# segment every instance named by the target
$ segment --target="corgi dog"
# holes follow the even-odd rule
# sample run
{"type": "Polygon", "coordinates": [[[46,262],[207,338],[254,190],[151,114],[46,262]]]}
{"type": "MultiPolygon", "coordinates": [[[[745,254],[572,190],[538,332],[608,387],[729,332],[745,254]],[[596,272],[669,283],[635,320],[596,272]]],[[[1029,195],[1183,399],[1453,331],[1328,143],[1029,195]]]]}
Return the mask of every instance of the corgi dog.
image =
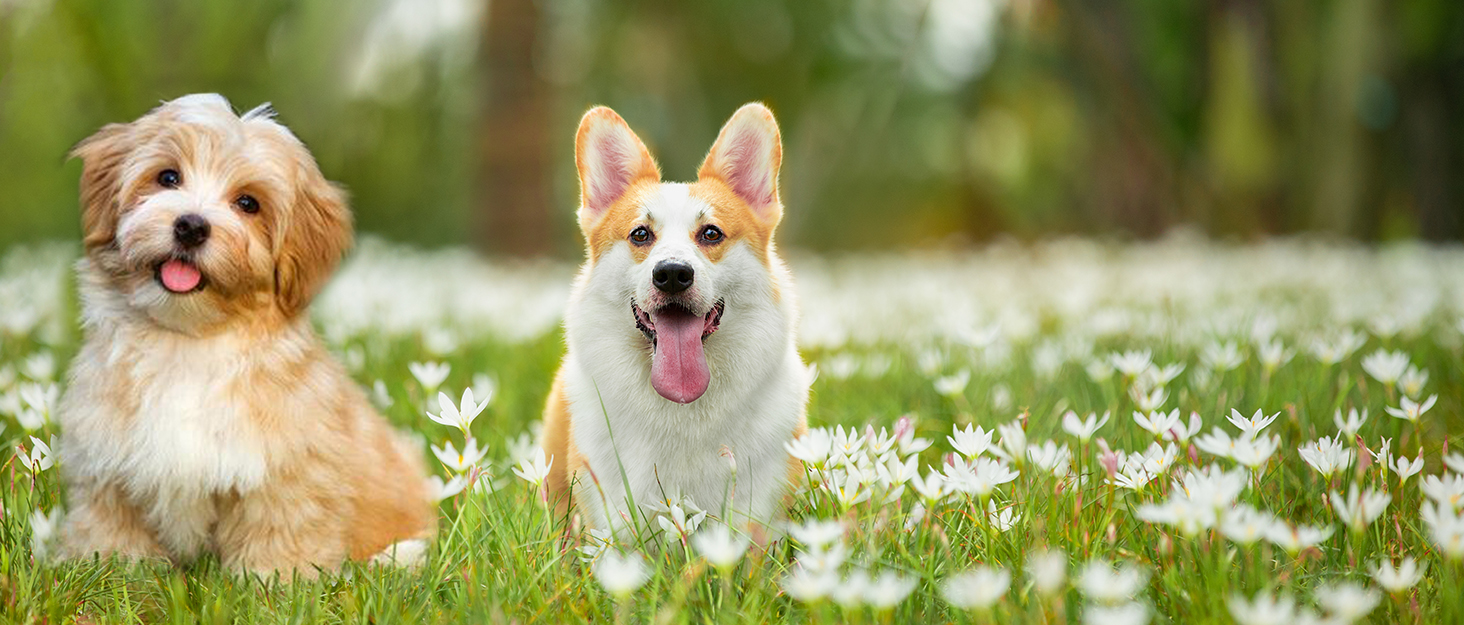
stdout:
{"type": "Polygon", "coordinates": [[[686,500],[731,524],[756,530],[775,519],[794,463],[784,444],[803,432],[810,376],[796,349],[797,306],[791,274],[777,254],[773,235],[783,212],[778,186],[781,146],[778,124],[767,107],[753,102],[740,108],[724,126],[692,183],[664,183],[650,152],[622,118],[609,108],[595,107],[582,118],[576,137],[576,162],[581,189],[578,222],[586,242],[586,260],[574,284],[565,319],[567,351],[546,403],[543,448],[552,463],[546,486],[565,512],[572,498],[586,525],[626,536],[643,505],[686,500]]]}

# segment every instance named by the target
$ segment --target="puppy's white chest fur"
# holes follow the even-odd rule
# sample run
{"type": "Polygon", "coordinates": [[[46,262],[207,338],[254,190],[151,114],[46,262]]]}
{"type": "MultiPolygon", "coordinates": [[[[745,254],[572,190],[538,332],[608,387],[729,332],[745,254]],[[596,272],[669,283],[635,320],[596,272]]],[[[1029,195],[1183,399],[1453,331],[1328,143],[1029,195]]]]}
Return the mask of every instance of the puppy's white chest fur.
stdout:
{"type": "Polygon", "coordinates": [[[257,430],[235,384],[252,348],[239,337],[228,335],[199,339],[159,332],[138,332],[122,326],[86,346],[75,367],[71,390],[63,403],[61,417],[65,426],[64,463],[80,476],[102,482],[115,481],[141,509],[163,544],[179,556],[191,556],[203,548],[217,516],[217,496],[246,493],[263,482],[269,468],[257,430]]]}

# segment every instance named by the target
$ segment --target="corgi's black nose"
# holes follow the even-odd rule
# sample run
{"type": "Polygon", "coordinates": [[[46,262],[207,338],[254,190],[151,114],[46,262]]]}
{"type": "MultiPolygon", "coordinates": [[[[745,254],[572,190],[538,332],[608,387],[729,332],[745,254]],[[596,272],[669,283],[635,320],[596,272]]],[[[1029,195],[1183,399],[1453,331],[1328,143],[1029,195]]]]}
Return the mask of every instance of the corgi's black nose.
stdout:
{"type": "Polygon", "coordinates": [[[690,287],[693,283],[695,275],[694,269],[688,264],[677,261],[660,261],[654,268],[652,277],[654,286],[659,290],[666,293],[679,293],[690,287]]]}
{"type": "Polygon", "coordinates": [[[176,219],[173,226],[174,238],[180,245],[186,248],[194,248],[204,243],[208,238],[211,232],[211,227],[208,221],[196,214],[185,214],[176,219]]]}

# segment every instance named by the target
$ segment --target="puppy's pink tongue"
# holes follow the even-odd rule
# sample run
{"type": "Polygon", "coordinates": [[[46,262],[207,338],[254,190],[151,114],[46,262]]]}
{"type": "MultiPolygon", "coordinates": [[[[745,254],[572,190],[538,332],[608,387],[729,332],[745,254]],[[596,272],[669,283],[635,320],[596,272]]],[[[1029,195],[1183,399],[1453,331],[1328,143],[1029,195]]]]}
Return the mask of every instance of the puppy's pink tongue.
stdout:
{"type": "Polygon", "coordinates": [[[164,287],[168,290],[175,293],[185,293],[191,291],[197,287],[201,281],[202,276],[198,269],[193,265],[177,259],[165,262],[160,268],[160,279],[164,287]]]}
{"type": "Polygon", "coordinates": [[[695,401],[705,393],[709,385],[710,375],[703,348],[702,337],[705,327],[704,319],[677,308],[671,308],[652,314],[656,333],[656,346],[652,361],[651,378],[653,387],[662,397],[675,402],[685,404],[695,401]]]}

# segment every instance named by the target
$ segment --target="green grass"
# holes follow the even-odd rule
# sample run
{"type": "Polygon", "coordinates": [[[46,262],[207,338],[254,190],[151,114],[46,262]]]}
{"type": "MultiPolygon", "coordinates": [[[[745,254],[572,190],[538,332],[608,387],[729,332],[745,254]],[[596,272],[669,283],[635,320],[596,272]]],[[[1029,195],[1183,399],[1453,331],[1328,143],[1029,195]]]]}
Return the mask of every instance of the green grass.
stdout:
{"type": "MultiPolygon", "coordinates": [[[[1124,349],[1149,349],[1158,363],[1184,362],[1187,371],[1169,385],[1168,408],[1199,412],[1209,432],[1233,408],[1282,415],[1266,432],[1281,436],[1281,448],[1242,501],[1293,522],[1336,527],[1333,537],[1294,558],[1265,543],[1241,548],[1211,531],[1192,539],[1136,519],[1133,512],[1140,503],[1163,500],[1170,488],[1167,475],[1136,494],[1105,485],[1095,446],[1082,447],[1059,426],[1063,411],[1113,412],[1113,420],[1097,434],[1115,448],[1140,451],[1153,439],[1129,418],[1134,408],[1121,375],[1095,383],[1077,362],[1066,363],[1051,379],[1034,374],[1032,342],[1016,344],[1007,364],[987,367],[981,349],[948,344],[941,372],[972,369],[971,382],[958,397],[940,396],[908,345],[880,345],[804,355],[826,367],[813,389],[809,412],[811,424],[891,427],[900,415],[914,414],[918,435],[935,441],[920,463],[940,466],[952,424],[993,426],[1023,416],[1029,441],[1055,440],[1073,447],[1074,470],[1088,477],[1060,481],[1029,467],[997,496],[1022,515],[1015,528],[999,533],[982,521],[977,504],[961,498],[936,509],[906,530],[906,518],[917,497],[910,491],[895,505],[858,504],[845,511],[826,492],[799,491],[788,507],[791,519],[838,518],[846,522],[850,562],[874,572],[892,570],[919,580],[914,592],[893,611],[794,601],[780,587],[798,551],[784,541],[749,555],[725,578],[675,540],[661,547],[627,545],[645,554],[654,571],[645,585],[619,605],[602,589],[575,549],[584,539],[546,511],[533,488],[507,471],[507,441],[531,429],[563,349],[557,334],[518,344],[470,341],[445,358],[434,358],[415,340],[356,337],[339,350],[360,349],[365,359],[357,378],[365,386],[382,379],[395,398],[387,418],[440,444],[453,433],[424,417],[426,394],[408,374],[407,362],[440,359],[453,365],[445,388],[461,390],[478,371],[497,376],[499,393],[472,429],[490,447],[497,492],[464,494],[441,503],[440,530],[427,565],[414,571],[348,565],[342,572],[303,582],[252,578],[225,571],[213,557],[177,567],[161,563],[37,562],[32,552],[30,511],[60,506],[64,489],[54,468],[33,479],[7,452],[0,540],[0,621],[25,623],[347,623],[608,622],[725,623],[736,622],[1081,622],[1087,601],[1076,587],[1050,602],[1033,592],[1023,567],[1034,547],[1060,548],[1070,556],[1069,580],[1093,557],[1139,563],[1150,575],[1139,600],[1152,608],[1154,623],[1230,623],[1226,602],[1234,593],[1285,592],[1310,606],[1317,586],[1346,579],[1367,584],[1367,566],[1380,558],[1416,557],[1430,567],[1421,584],[1401,597],[1384,596],[1369,622],[1464,622],[1464,566],[1439,555],[1419,514],[1421,477],[1442,472],[1442,451],[1464,445],[1461,349],[1450,320],[1439,318],[1413,338],[1369,339],[1367,345],[1338,366],[1322,365],[1303,351],[1273,375],[1263,376],[1254,356],[1200,388],[1189,375],[1199,367],[1199,349],[1163,340],[1112,339],[1095,346],[1097,356],[1124,349]],[[1333,487],[1356,483],[1390,490],[1394,499],[1379,520],[1355,535],[1338,524],[1324,497],[1330,486],[1299,459],[1297,446],[1334,433],[1333,410],[1366,407],[1372,415],[1360,433],[1369,448],[1390,437],[1395,455],[1423,452],[1427,468],[1400,488],[1395,476],[1354,464],[1333,487]],[[1423,394],[1439,393],[1439,401],[1417,427],[1382,412],[1398,396],[1361,371],[1361,357],[1379,348],[1400,349],[1432,374],[1423,394]],[[980,563],[1012,570],[1012,588],[989,614],[951,609],[940,596],[939,580],[980,563]],[[826,363],[841,354],[889,358],[889,370],[876,377],[833,378],[826,363]]],[[[7,337],[0,345],[0,364],[15,364],[39,348],[57,353],[59,370],[76,343],[64,338],[45,345],[31,335],[7,337]]],[[[1,436],[10,448],[26,439],[12,418],[1,436]]],[[[1183,452],[1175,472],[1194,466],[1183,452]]],[[[1195,450],[1201,465],[1215,460],[1195,450]]],[[[1292,346],[1303,337],[1282,336],[1292,346]]]]}

